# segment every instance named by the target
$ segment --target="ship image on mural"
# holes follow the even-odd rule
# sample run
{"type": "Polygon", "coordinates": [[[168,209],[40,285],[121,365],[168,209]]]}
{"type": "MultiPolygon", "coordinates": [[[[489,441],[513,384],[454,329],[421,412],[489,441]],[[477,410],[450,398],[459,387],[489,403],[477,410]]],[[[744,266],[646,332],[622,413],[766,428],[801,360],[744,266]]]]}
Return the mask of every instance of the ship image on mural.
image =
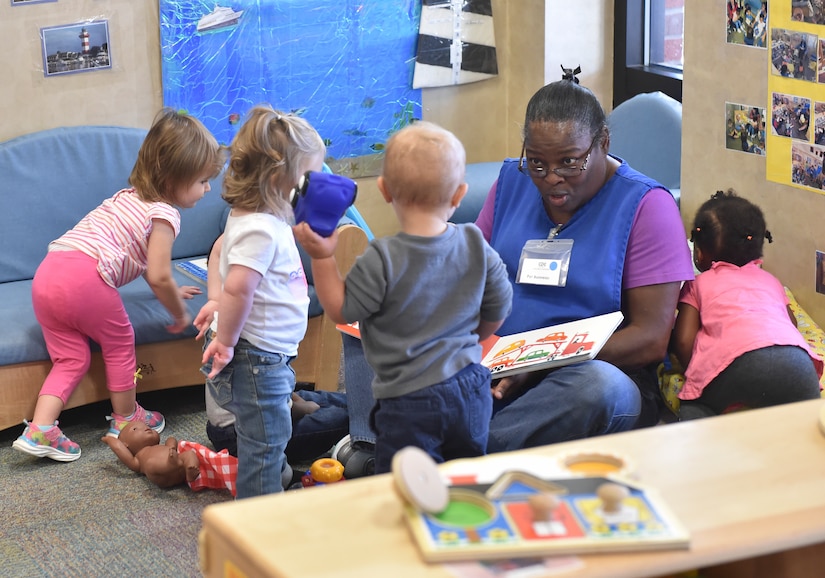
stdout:
{"type": "Polygon", "coordinates": [[[213,11],[200,18],[197,25],[197,32],[203,32],[212,31],[229,27],[236,25],[244,11],[235,11],[230,7],[223,7],[216,5],[213,11]]]}
{"type": "Polygon", "coordinates": [[[413,81],[414,88],[446,86],[469,83],[495,77],[498,72],[491,0],[423,0],[413,81]]]}

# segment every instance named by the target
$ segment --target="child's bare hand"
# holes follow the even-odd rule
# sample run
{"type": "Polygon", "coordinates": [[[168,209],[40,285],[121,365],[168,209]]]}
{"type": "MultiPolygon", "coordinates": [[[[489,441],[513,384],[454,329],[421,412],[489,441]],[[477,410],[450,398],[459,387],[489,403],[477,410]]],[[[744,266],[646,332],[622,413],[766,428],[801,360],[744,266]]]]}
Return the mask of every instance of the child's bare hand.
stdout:
{"type": "Polygon", "coordinates": [[[218,308],[219,304],[217,300],[209,300],[201,309],[196,316],[193,323],[199,331],[196,337],[196,341],[202,339],[214,320],[214,315],[218,308]]]}
{"type": "Polygon", "coordinates": [[[191,315],[187,311],[182,317],[176,317],[173,324],[166,327],[167,331],[173,334],[178,334],[184,331],[191,325],[192,321],[191,315]]]}
{"type": "Polygon", "coordinates": [[[202,294],[202,289],[196,286],[187,285],[179,287],[179,293],[182,299],[192,299],[193,296],[197,295],[202,294]]]}
{"type": "Polygon", "coordinates": [[[211,358],[212,362],[212,369],[207,377],[211,379],[218,375],[232,360],[234,356],[234,347],[225,346],[216,339],[213,339],[209,344],[205,350],[202,359],[202,363],[206,364],[211,358]]]}
{"type": "Polygon", "coordinates": [[[292,227],[296,239],[311,258],[316,259],[325,259],[333,256],[337,244],[338,236],[337,230],[329,237],[323,237],[314,232],[305,221],[292,227]]]}

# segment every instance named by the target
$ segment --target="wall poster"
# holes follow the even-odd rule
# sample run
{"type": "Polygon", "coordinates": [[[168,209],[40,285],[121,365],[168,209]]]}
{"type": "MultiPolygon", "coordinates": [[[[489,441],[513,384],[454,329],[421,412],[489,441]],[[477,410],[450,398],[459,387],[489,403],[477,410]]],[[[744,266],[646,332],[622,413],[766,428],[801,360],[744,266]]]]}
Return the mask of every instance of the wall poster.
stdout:
{"type": "Polygon", "coordinates": [[[421,6],[420,0],[315,0],[311,2],[291,0],[160,0],[163,104],[186,111],[200,119],[222,143],[229,144],[251,106],[265,102],[280,110],[303,116],[317,129],[327,146],[327,162],[334,171],[353,177],[378,175],[385,142],[391,133],[421,117],[421,90],[411,88],[421,6]]]}

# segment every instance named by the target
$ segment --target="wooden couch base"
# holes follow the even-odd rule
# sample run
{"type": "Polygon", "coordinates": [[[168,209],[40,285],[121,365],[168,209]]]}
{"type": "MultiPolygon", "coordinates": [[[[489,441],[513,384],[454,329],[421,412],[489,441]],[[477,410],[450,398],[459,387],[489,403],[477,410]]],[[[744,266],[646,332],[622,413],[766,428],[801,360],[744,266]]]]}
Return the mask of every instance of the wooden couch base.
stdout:
{"type": "MultiPolygon", "coordinates": [[[[202,384],[206,381],[200,371],[203,343],[190,338],[136,346],[137,360],[142,377],[137,384],[137,393],[202,384]]],[[[298,356],[293,364],[298,382],[314,383],[317,390],[337,391],[342,346],[341,337],[334,324],[325,314],[309,319],[306,336],[299,346],[298,356]]],[[[0,430],[19,425],[26,419],[31,419],[40,389],[51,367],[51,361],[39,361],[0,367],[0,430]]],[[[68,401],[66,409],[109,399],[101,353],[97,352],[92,355],[91,368],[68,401]]],[[[335,257],[342,272],[348,271],[357,256],[362,253],[367,243],[366,235],[359,227],[345,224],[339,231],[339,242],[335,257]]]]}

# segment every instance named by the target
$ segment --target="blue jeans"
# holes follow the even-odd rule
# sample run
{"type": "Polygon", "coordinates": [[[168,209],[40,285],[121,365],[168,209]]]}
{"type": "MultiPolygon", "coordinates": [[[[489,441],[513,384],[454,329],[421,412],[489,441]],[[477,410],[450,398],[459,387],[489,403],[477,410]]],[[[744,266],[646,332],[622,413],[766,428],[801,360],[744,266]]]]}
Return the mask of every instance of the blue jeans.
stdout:
{"type": "Polygon", "coordinates": [[[374,428],[378,435],[375,450],[375,474],[390,472],[392,460],[396,452],[409,445],[423,449],[437,462],[460,458],[481,456],[486,453],[487,437],[492,409],[490,390],[491,379],[489,370],[479,364],[472,364],[463,369],[449,379],[405,395],[377,400],[372,416],[374,428]]]}
{"type": "MultiPolygon", "coordinates": [[[[235,347],[234,359],[213,379],[207,379],[207,386],[217,404],[234,414],[238,453],[237,499],[241,499],[283,491],[281,472],[286,465],[285,448],[292,434],[292,422],[288,402],[295,385],[295,374],[290,365],[291,358],[284,354],[268,352],[255,347],[242,338],[235,347]]],[[[200,369],[206,376],[211,370],[211,361],[200,369]]],[[[211,339],[211,335],[207,335],[206,345],[211,339]]]]}
{"type": "MultiPolygon", "coordinates": [[[[512,450],[630,430],[635,426],[641,411],[641,395],[635,382],[615,366],[601,361],[589,361],[554,370],[536,385],[505,403],[497,403],[490,426],[487,450],[489,453],[512,450]]],[[[345,374],[350,420],[350,435],[354,438],[357,431],[359,441],[375,443],[375,434],[369,426],[369,416],[374,403],[371,391],[371,370],[364,360],[360,340],[344,335],[345,374]]]]}
{"type": "Polygon", "coordinates": [[[630,430],[635,426],[641,410],[641,397],[637,384],[617,367],[603,361],[593,360],[563,367],[551,371],[544,379],[515,398],[495,404],[488,445],[488,452],[509,451],[630,430]]]}
{"type": "Polygon", "coordinates": [[[317,403],[321,407],[313,413],[304,416],[297,421],[293,423],[293,435],[286,448],[286,456],[295,463],[314,459],[328,451],[331,447],[348,433],[348,422],[347,397],[344,393],[301,390],[296,393],[305,400],[317,403]]]}
{"type": "Polygon", "coordinates": [[[364,442],[374,445],[376,440],[376,435],[370,423],[370,414],[375,403],[372,391],[373,370],[366,361],[361,341],[354,337],[342,333],[343,345],[344,385],[346,390],[347,404],[349,415],[349,434],[352,442],[364,442]]]}

